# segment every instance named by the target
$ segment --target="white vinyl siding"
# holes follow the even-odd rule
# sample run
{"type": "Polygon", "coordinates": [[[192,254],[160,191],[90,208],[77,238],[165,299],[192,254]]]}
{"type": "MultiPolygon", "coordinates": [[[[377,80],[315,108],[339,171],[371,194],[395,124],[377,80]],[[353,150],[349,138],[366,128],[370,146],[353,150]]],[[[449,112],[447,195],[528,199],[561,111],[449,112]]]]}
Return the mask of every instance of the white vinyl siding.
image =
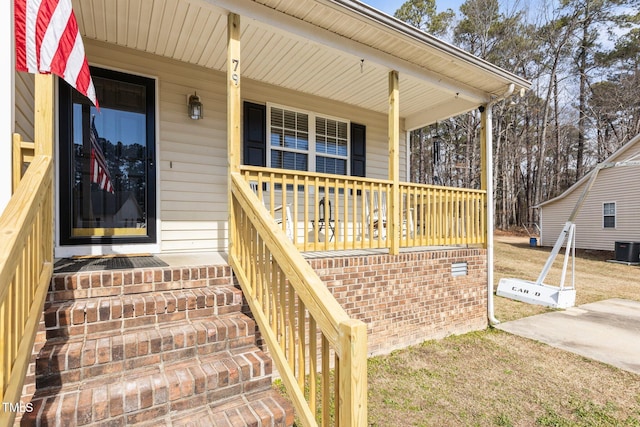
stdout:
{"type": "MultiPolygon", "coordinates": [[[[158,206],[157,210],[160,250],[166,252],[208,251],[226,251],[228,230],[227,189],[226,81],[225,74],[117,46],[86,39],[85,44],[92,65],[157,78],[157,134],[158,206]],[[200,96],[205,112],[205,119],[197,121],[190,120],[187,115],[187,96],[195,91],[200,96]]],[[[351,121],[367,126],[367,177],[388,179],[387,116],[334,101],[244,79],[242,95],[244,100],[266,104],[272,102],[301,111],[312,111],[323,118],[348,117],[351,121]]],[[[406,144],[401,144],[401,167],[406,165],[406,144]]],[[[316,132],[315,127],[310,127],[310,132],[316,132]]],[[[407,175],[403,170],[401,176],[407,175]]]]}

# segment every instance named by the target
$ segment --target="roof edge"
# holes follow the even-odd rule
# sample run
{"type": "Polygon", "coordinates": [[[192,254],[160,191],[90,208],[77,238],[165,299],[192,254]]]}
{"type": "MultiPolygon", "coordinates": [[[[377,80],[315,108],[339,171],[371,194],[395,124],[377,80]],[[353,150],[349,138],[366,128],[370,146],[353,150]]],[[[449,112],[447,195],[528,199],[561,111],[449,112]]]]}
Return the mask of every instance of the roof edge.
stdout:
{"type": "MultiPolygon", "coordinates": [[[[540,208],[546,205],[553,203],[566,197],[582,185],[585,181],[589,179],[591,175],[595,172],[596,168],[595,166],[590,172],[585,175],[561,194],[549,200],[540,203],[533,208],[540,208]]],[[[628,150],[637,143],[640,142],[640,134],[638,134],[613,153],[606,159],[602,163],[611,163],[617,158],[624,154],[628,150]]]]}

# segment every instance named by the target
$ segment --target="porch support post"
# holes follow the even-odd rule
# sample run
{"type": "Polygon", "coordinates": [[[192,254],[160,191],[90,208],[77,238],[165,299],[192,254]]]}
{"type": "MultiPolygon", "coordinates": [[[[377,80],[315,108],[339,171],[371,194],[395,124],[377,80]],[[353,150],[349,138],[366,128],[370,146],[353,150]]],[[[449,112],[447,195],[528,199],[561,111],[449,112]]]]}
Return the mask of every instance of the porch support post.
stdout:
{"type": "Polygon", "coordinates": [[[229,214],[228,235],[228,252],[232,252],[233,241],[232,241],[236,228],[236,222],[233,210],[231,187],[231,174],[240,172],[240,151],[241,141],[240,122],[241,116],[240,57],[240,16],[230,12],[228,16],[227,41],[227,133],[228,169],[229,173],[228,182],[228,210],[229,214]]]}
{"type": "Polygon", "coordinates": [[[0,28],[0,55],[6,59],[0,69],[0,81],[2,97],[2,105],[0,109],[3,113],[0,116],[0,130],[2,150],[2,154],[0,157],[0,212],[1,214],[11,198],[12,190],[12,135],[14,131],[14,104],[15,94],[14,90],[15,68],[15,53],[13,27],[14,25],[13,1],[1,2],[0,9],[0,14],[2,25],[0,28]]]}
{"type": "Polygon", "coordinates": [[[388,122],[389,156],[389,178],[392,182],[391,197],[387,204],[388,214],[387,223],[388,231],[387,238],[390,242],[390,253],[396,256],[399,252],[401,227],[400,224],[400,205],[399,182],[399,152],[400,126],[399,103],[399,75],[397,71],[393,70],[389,72],[389,99],[388,122]]]}
{"type": "MultiPolygon", "coordinates": [[[[53,120],[54,106],[54,79],[53,74],[35,74],[34,103],[34,156],[44,155],[53,158],[54,150],[54,124],[53,120]]],[[[43,231],[49,234],[47,237],[43,236],[45,242],[55,242],[55,225],[53,220],[55,217],[55,206],[54,199],[55,183],[52,183],[51,190],[47,196],[49,205],[52,210],[49,218],[49,222],[43,231]]],[[[45,259],[49,260],[53,260],[54,252],[53,254],[54,244],[44,245],[45,259]]]]}
{"type": "Polygon", "coordinates": [[[52,156],[54,151],[53,113],[54,109],[53,90],[53,74],[35,74],[35,106],[34,129],[34,155],[41,155],[52,156]]]}
{"type": "Polygon", "coordinates": [[[493,237],[494,225],[494,208],[493,185],[493,153],[492,130],[492,104],[486,104],[480,107],[481,117],[481,156],[482,160],[481,183],[481,189],[486,191],[485,222],[485,241],[484,246],[487,251],[487,306],[489,322],[493,325],[500,322],[494,317],[493,283],[494,277],[493,263],[494,265],[494,241],[493,237]]]}

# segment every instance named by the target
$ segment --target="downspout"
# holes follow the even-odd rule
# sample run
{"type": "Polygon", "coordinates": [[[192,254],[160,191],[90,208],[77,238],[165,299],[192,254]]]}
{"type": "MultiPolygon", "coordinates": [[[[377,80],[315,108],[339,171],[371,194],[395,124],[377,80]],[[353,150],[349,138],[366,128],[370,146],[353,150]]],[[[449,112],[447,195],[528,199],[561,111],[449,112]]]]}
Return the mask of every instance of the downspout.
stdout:
{"type": "Polygon", "coordinates": [[[485,106],[485,124],[484,128],[485,132],[486,181],[487,207],[487,235],[486,239],[487,259],[487,287],[488,297],[487,306],[489,325],[494,326],[501,322],[495,318],[494,307],[494,288],[493,284],[494,276],[494,271],[493,267],[494,259],[494,200],[493,193],[494,189],[493,170],[493,150],[492,127],[492,108],[495,103],[510,96],[514,92],[515,86],[512,82],[507,90],[502,96],[491,101],[485,106]]]}

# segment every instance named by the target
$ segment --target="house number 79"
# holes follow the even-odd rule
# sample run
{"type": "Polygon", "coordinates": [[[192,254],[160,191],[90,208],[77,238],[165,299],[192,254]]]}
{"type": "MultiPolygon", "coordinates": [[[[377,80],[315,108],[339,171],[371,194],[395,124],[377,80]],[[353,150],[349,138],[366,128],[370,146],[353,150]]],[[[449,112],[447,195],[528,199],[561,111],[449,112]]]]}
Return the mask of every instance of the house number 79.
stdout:
{"type": "Polygon", "coordinates": [[[239,65],[239,60],[237,59],[232,59],[232,69],[233,67],[231,78],[235,84],[237,86],[239,83],[239,75],[237,72],[239,65]]]}

